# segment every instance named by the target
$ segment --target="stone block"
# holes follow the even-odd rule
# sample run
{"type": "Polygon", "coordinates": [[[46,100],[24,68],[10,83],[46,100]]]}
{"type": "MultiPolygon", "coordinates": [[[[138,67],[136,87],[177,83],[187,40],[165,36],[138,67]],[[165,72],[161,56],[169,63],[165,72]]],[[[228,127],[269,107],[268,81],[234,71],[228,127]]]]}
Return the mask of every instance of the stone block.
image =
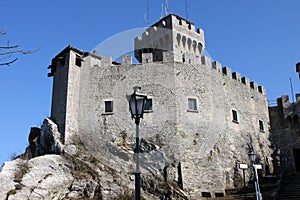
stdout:
{"type": "Polygon", "coordinates": [[[216,61],[212,62],[212,68],[220,72],[221,72],[222,66],[222,64],[216,61]]]}
{"type": "Polygon", "coordinates": [[[207,66],[210,67],[211,67],[212,63],[211,62],[211,58],[207,56],[202,56],[201,58],[201,62],[202,64],[207,66]]]}
{"type": "Polygon", "coordinates": [[[258,91],[263,94],[266,94],[266,88],[263,86],[258,86],[258,91]]]}
{"type": "Polygon", "coordinates": [[[256,91],[258,91],[258,84],[256,82],[252,81],[250,83],[250,87],[256,91]]]}
{"type": "Polygon", "coordinates": [[[242,83],[246,85],[250,85],[250,82],[249,78],[245,77],[242,77],[241,80],[242,83]]]}
{"type": "Polygon", "coordinates": [[[225,66],[225,67],[222,68],[222,71],[224,75],[232,76],[232,74],[231,70],[232,72],[231,68],[225,66]]]}
{"type": "Polygon", "coordinates": [[[241,75],[237,72],[233,72],[232,74],[232,78],[240,82],[241,80],[241,75]]]}
{"type": "Polygon", "coordinates": [[[131,65],[132,63],[132,56],[130,55],[125,55],[123,56],[122,57],[122,65],[131,65]]]}
{"type": "Polygon", "coordinates": [[[153,61],[153,54],[151,53],[143,53],[142,56],[142,63],[152,63],[153,61]]]}

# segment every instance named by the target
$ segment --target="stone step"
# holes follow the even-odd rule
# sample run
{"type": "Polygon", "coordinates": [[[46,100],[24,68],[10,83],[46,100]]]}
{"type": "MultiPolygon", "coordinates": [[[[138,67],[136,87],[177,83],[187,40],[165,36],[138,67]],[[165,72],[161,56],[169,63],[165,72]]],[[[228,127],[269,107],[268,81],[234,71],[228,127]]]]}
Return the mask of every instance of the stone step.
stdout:
{"type": "Polygon", "coordinates": [[[291,200],[295,199],[299,200],[300,198],[300,174],[292,174],[294,175],[289,175],[285,177],[284,181],[282,183],[277,200],[291,200]]]}

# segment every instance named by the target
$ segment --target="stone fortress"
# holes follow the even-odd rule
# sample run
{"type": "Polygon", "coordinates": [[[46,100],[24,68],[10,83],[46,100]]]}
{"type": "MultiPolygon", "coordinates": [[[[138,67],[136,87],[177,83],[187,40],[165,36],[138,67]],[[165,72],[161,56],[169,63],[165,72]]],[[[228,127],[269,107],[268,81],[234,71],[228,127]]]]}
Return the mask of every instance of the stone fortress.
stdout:
{"type": "Polygon", "coordinates": [[[274,166],[276,174],[281,174],[295,172],[300,172],[300,123],[299,119],[300,113],[300,94],[296,94],[296,101],[290,102],[289,98],[286,94],[277,99],[277,105],[269,107],[272,137],[272,142],[274,146],[274,155],[276,155],[274,161],[275,165],[274,166]]]}
{"type": "MultiPolygon", "coordinates": [[[[133,64],[131,55],[123,55],[121,63],[114,61],[109,57],[87,52],[68,46],[52,59],[49,76],[53,77],[53,89],[51,115],[51,119],[56,123],[66,145],[72,144],[79,140],[92,151],[95,157],[115,167],[119,173],[129,177],[135,166],[133,155],[135,140],[135,125],[130,116],[127,96],[133,92],[133,86],[140,86],[142,90],[148,97],[144,118],[141,122],[142,153],[141,151],[142,186],[152,178],[159,177],[166,183],[172,185],[182,197],[192,199],[200,199],[204,197],[219,197],[225,195],[225,190],[241,187],[242,181],[242,171],[237,167],[241,163],[251,164],[248,156],[249,146],[253,148],[257,156],[257,160],[263,167],[262,174],[272,171],[272,166],[268,104],[265,88],[252,81],[227,67],[222,67],[221,63],[212,60],[206,56],[202,56],[205,46],[204,31],[200,29],[196,31],[193,23],[172,13],[160,20],[145,31],[142,36],[135,38],[135,57],[141,63],[133,64]]],[[[251,178],[250,168],[246,174],[247,181],[251,178]]],[[[123,185],[134,185],[129,179],[123,185]]]]}

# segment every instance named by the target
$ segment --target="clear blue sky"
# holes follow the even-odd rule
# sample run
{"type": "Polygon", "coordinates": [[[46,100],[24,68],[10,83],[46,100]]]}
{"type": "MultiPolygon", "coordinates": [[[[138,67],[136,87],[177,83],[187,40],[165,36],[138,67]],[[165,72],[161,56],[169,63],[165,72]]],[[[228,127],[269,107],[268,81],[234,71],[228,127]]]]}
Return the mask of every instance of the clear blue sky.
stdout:
{"type": "MultiPolygon", "coordinates": [[[[102,41],[113,35],[127,30],[146,26],[143,18],[146,11],[146,0],[111,0],[107,1],[101,0],[80,1],[68,0],[53,0],[49,1],[31,0],[22,1],[12,0],[0,0],[0,28],[6,31],[7,35],[0,38],[0,44],[4,44],[8,40],[13,44],[21,44],[25,50],[33,50],[43,45],[41,50],[31,55],[19,56],[19,60],[11,67],[0,67],[0,89],[1,93],[0,104],[0,164],[14,153],[23,153],[27,144],[27,137],[32,126],[40,126],[44,118],[50,115],[52,84],[52,79],[47,77],[47,68],[54,56],[68,45],[87,51],[90,51],[102,41]]],[[[299,80],[295,70],[295,63],[300,61],[300,0],[187,0],[189,19],[205,31],[207,50],[212,58],[255,81],[267,88],[267,95],[270,100],[274,100],[284,94],[290,94],[289,78],[293,79],[295,92],[299,92],[299,80]]],[[[150,6],[150,24],[156,22],[161,17],[161,5],[165,0],[149,0],[150,6]]],[[[185,0],[169,0],[169,11],[186,18],[185,0]]]]}

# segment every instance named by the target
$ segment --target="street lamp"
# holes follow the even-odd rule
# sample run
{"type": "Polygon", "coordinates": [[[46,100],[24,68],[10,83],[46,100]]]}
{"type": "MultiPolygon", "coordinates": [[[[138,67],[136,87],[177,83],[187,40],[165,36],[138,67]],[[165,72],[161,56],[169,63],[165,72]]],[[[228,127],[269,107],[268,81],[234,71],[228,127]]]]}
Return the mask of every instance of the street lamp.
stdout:
{"type": "Polygon", "coordinates": [[[135,180],[135,200],[140,200],[140,175],[141,173],[139,167],[139,156],[140,148],[139,133],[139,129],[140,119],[143,118],[144,110],[147,98],[147,96],[140,93],[140,87],[134,87],[134,93],[130,96],[129,103],[130,110],[132,119],[135,119],[136,129],[136,142],[135,153],[136,163],[135,180]]]}
{"type": "Polygon", "coordinates": [[[249,155],[251,163],[254,164],[255,162],[255,154],[253,150],[254,149],[251,149],[248,155],[249,155]]]}
{"type": "Polygon", "coordinates": [[[257,169],[261,169],[261,165],[257,165],[255,164],[255,160],[256,156],[253,150],[253,148],[250,148],[250,151],[248,155],[250,158],[250,159],[252,166],[254,174],[255,181],[254,179],[255,188],[256,200],[262,200],[262,196],[260,192],[259,182],[258,177],[257,169]]]}

